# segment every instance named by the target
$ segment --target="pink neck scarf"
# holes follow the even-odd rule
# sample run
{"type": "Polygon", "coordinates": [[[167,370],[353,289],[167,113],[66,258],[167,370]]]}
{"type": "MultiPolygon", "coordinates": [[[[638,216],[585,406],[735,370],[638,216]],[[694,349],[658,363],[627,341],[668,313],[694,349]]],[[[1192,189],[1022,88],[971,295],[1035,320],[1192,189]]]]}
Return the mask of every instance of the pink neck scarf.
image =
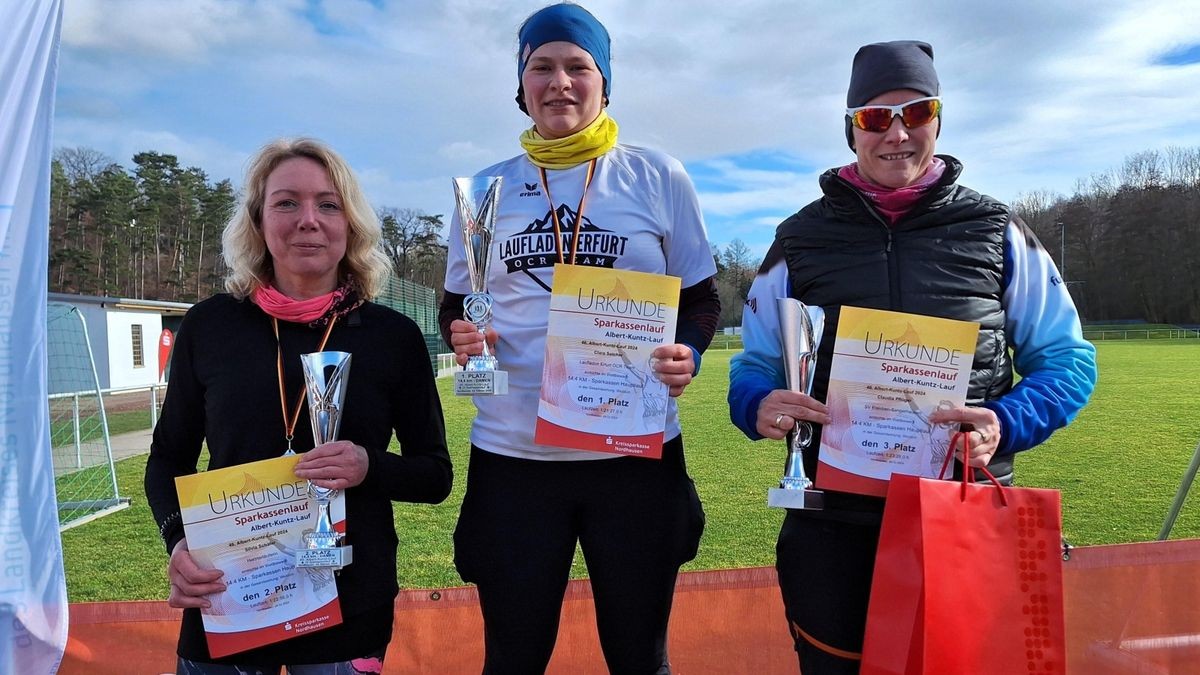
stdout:
{"type": "Polygon", "coordinates": [[[310,323],[326,314],[333,306],[336,300],[337,290],[305,300],[296,300],[285,295],[271,285],[267,284],[256,289],[253,295],[253,301],[268,315],[281,320],[296,323],[310,323]]]}
{"type": "Polygon", "coordinates": [[[894,224],[909,211],[922,196],[941,179],[946,167],[944,161],[936,156],[923,176],[911,185],[899,188],[890,188],[877,185],[869,181],[859,173],[857,162],[838,169],[838,176],[848,181],[873,203],[876,208],[888,221],[889,226],[894,224]]]}

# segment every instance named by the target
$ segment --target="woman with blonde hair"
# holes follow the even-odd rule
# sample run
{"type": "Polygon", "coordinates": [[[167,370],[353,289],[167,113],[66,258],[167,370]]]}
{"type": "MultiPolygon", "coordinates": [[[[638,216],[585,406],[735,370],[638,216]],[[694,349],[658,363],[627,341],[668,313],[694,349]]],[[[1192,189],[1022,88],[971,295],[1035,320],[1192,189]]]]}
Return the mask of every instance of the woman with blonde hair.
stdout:
{"type": "Polygon", "coordinates": [[[241,202],[223,234],[223,253],[230,270],[226,292],[195,304],[183,319],[173,352],[170,383],[154,436],[145,476],[147,498],[169,553],[170,606],[184,608],[178,651],[180,674],[278,673],[285,665],[291,674],[379,673],[392,629],[397,540],[392,514],[392,501],[439,503],[449,494],[452,476],[439,398],[423,337],[413,320],[371,301],[388,275],[388,261],[379,249],[380,226],[347,163],[324,144],[307,138],[269,143],[251,160],[241,202]],[[213,605],[208,596],[227,589],[220,570],[200,568],[188,551],[173,478],[195,473],[202,446],[207,445],[210,470],[280,456],[290,449],[302,454],[295,475],[319,487],[346,491],[347,543],[354,547],[354,561],[336,576],[342,624],[218,659],[210,657],[199,610],[213,605]],[[315,447],[304,403],[300,354],[327,350],[353,354],[338,440],[315,447]],[[394,433],[401,452],[388,451],[394,433]]]}
{"type": "Polygon", "coordinates": [[[282,139],[265,146],[252,162],[247,173],[244,198],[240,202],[222,237],[223,256],[231,272],[226,280],[226,290],[240,298],[248,297],[270,280],[272,262],[261,229],[267,178],[280,163],[290,158],[305,157],[324,166],[335,191],[341,195],[348,228],[345,257],[340,266],[362,297],[373,298],[385,282],[390,270],[390,261],[380,248],[381,230],[379,222],[348,165],[326,145],[313,139],[300,138],[292,140],[282,139]]]}

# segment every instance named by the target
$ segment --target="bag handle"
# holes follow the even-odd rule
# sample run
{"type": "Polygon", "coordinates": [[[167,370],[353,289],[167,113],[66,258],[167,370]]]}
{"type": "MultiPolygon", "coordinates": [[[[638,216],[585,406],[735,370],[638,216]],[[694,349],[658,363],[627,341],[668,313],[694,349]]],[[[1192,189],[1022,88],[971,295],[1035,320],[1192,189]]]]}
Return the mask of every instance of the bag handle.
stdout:
{"type": "MultiPolygon", "coordinates": [[[[953,447],[956,439],[960,436],[963,438],[964,458],[969,458],[970,442],[969,432],[959,431],[952,435],[947,453],[939,473],[939,480],[944,479],[946,471],[953,457],[954,453],[950,451],[953,447]]],[[[1002,506],[1007,507],[1007,499],[1002,486],[990,471],[986,467],[978,467],[997,489],[1002,506]]],[[[963,461],[961,497],[965,501],[966,487],[972,482],[973,472],[968,461],[963,461]]]]}

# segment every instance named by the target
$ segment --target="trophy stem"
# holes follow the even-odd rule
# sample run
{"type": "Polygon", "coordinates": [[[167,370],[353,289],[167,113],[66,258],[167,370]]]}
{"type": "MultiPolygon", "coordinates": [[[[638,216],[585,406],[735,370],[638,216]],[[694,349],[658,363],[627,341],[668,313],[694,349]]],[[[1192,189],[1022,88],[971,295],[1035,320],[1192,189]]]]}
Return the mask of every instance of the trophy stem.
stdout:
{"type": "Polygon", "coordinates": [[[478,332],[481,336],[483,336],[481,356],[485,358],[490,358],[492,357],[486,338],[486,325],[476,325],[478,332]]]}
{"type": "Polygon", "coordinates": [[[340,536],[334,528],[330,514],[331,510],[329,500],[318,498],[316,521],[312,535],[306,540],[306,547],[311,549],[328,548],[331,541],[335,545],[340,536]]]}
{"type": "Polygon", "coordinates": [[[780,482],[780,488],[794,490],[804,490],[812,487],[812,482],[806,473],[803,461],[803,450],[809,443],[801,443],[801,435],[794,430],[785,462],[784,474],[780,482]]]}
{"type": "Polygon", "coordinates": [[[812,482],[808,477],[805,470],[803,456],[804,450],[810,447],[814,437],[812,424],[806,421],[797,421],[796,426],[788,435],[789,447],[785,463],[784,475],[781,481],[781,487],[788,489],[806,489],[812,487],[812,482]]]}

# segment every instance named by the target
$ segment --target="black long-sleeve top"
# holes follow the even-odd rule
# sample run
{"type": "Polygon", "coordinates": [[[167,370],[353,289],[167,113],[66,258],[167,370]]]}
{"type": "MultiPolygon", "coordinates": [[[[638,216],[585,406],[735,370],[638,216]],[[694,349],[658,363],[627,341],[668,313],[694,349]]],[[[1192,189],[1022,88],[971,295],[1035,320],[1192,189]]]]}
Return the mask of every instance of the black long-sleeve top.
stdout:
{"type": "MultiPolygon", "coordinates": [[[[346,491],[347,543],[354,546],[354,562],[339,573],[337,581],[342,612],[348,624],[356,614],[388,617],[398,586],[396,576],[396,536],[391,501],[438,503],[450,493],[452,477],[442,411],[423,337],[413,320],[382,306],[367,302],[335,324],[324,350],[352,353],[340,438],[365,447],[370,463],[364,482],[346,491]],[[400,443],[400,454],[387,452],[393,432],[400,443]]],[[[147,498],[169,553],[183,535],[174,477],[195,473],[202,444],[207,443],[211,470],[282,455],[287,447],[277,374],[277,345],[270,317],[250,301],[219,294],[194,306],[183,319],[173,351],[170,383],[154,436],[144,479],[147,498]]],[[[343,636],[328,645],[319,632],[236,655],[228,660],[244,663],[278,662],[289,663],[325,662],[361,656],[385,630],[381,625],[377,631],[364,631],[363,642],[343,636]]],[[[280,320],[279,327],[289,414],[293,414],[303,381],[299,354],[317,351],[324,330],[280,320]]],[[[178,653],[192,660],[210,661],[198,610],[185,610],[178,653]]],[[[299,453],[314,447],[306,403],[302,403],[292,446],[299,453]]]]}

